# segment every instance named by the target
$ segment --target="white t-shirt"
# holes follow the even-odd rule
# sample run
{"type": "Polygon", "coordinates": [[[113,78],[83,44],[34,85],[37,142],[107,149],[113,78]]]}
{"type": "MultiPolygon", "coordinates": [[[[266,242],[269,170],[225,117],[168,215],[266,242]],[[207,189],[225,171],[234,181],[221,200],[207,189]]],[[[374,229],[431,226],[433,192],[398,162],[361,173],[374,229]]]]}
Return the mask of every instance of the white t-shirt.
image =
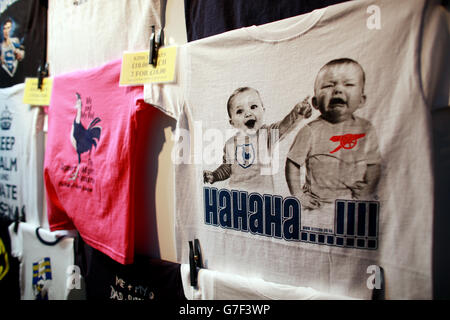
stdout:
{"type": "Polygon", "coordinates": [[[48,58],[51,75],[57,75],[68,72],[98,67],[109,61],[121,58],[124,51],[133,51],[148,50],[151,32],[151,26],[155,25],[156,32],[160,27],[160,0],[89,0],[67,1],[50,0],[48,15],[48,58]]]}
{"type": "Polygon", "coordinates": [[[72,271],[74,263],[73,237],[65,237],[55,244],[51,244],[58,240],[55,234],[41,228],[39,228],[39,237],[50,244],[46,244],[37,237],[36,231],[37,227],[27,223],[19,223],[17,234],[14,230],[14,223],[9,226],[9,231],[11,239],[11,254],[19,259],[20,263],[20,276],[21,300],[63,300],[67,298],[68,292],[68,279],[72,274],[67,274],[68,270],[72,271]]]}
{"type": "MultiPolygon", "coordinates": [[[[177,83],[145,86],[145,99],[176,119],[179,142],[174,147],[176,207],[176,243],[179,262],[187,264],[189,255],[188,241],[198,238],[209,269],[249,277],[258,277],[270,282],[312,288],[325,293],[368,299],[379,284],[372,270],[384,270],[386,299],[427,299],[432,297],[433,178],[430,112],[435,105],[440,73],[432,70],[444,70],[447,64],[444,52],[448,52],[448,19],[432,1],[416,0],[390,1],[361,0],[342,3],[303,15],[260,26],[254,26],[191,42],[179,48],[177,83]],[[333,59],[349,58],[357,62],[365,72],[364,105],[353,114],[370,122],[375,132],[378,145],[380,173],[376,193],[369,199],[338,198],[327,207],[317,210],[302,210],[300,200],[290,194],[285,175],[286,157],[296,136],[305,123],[316,120],[320,113],[316,108],[311,118],[299,122],[296,129],[280,141],[278,154],[273,155],[273,163],[278,159],[279,165],[273,176],[274,192],[270,194],[249,193],[245,188],[229,190],[221,183],[204,183],[203,171],[214,170],[221,161],[222,147],[232,133],[226,104],[232,92],[241,87],[251,87],[259,91],[265,110],[265,123],[277,122],[297,103],[314,94],[315,79],[321,67],[333,59]],[[216,158],[220,161],[212,164],[210,160],[216,158]]],[[[361,135],[356,142],[351,139],[336,152],[345,152],[360,144],[361,135]]],[[[337,139],[327,154],[340,145],[337,139]]],[[[305,185],[303,172],[300,177],[301,185],[305,185]]],[[[358,135],[366,132],[344,132],[358,135]]]]}
{"type": "Polygon", "coordinates": [[[48,227],[46,215],[43,211],[43,177],[44,141],[43,125],[44,121],[44,114],[42,108],[23,104],[24,84],[19,84],[8,88],[0,89],[0,214],[9,216],[13,220],[18,212],[19,219],[24,213],[27,222],[38,226],[48,227]]]}
{"type": "Polygon", "coordinates": [[[181,264],[181,273],[184,293],[188,300],[352,300],[350,297],[326,294],[309,287],[297,287],[269,282],[259,278],[251,278],[205,269],[199,269],[197,283],[196,287],[191,286],[190,275],[190,266],[187,264],[181,264]]]}

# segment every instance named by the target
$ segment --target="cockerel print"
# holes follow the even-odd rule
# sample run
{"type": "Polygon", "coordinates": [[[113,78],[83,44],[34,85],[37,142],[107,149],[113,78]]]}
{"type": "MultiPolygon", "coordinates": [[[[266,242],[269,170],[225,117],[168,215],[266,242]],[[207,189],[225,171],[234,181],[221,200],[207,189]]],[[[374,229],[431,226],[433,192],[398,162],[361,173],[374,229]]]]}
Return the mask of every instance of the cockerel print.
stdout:
{"type": "Polygon", "coordinates": [[[102,127],[96,125],[102,120],[98,117],[94,118],[86,129],[81,122],[82,102],[80,94],[76,93],[77,100],[76,101],[75,107],[77,110],[76,116],[72,126],[71,135],[71,141],[77,153],[78,157],[78,162],[77,167],[75,173],[71,176],[70,180],[74,180],[77,178],[81,161],[81,154],[89,151],[89,157],[90,159],[90,154],[93,147],[97,147],[97,144],[100,139],[102,127]]]}

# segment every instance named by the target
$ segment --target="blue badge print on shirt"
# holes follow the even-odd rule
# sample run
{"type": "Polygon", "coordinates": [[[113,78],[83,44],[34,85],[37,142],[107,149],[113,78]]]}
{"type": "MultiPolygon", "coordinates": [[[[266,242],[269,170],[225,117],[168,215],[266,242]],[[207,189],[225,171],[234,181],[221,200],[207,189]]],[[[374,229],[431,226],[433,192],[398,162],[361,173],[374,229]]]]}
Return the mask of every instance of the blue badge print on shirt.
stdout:
{"type": "Polygon", "coordinates": [[[81,123],[82,109],[82,102],[80,94],[76,93],[77,100],[76,101],[75,107],[77,111],[76,116],[72,125],[71,142],[77,153],[78,157],[78,162],[77,167],[75,172],[71,178],[71,180],[75,180],[77,178],[80,167],[81,161],[81,154],[89,152],[89,159],[93,148],[97,148],[97,144],[100,139],[102,127],[96,125],[102,120],[98,117],[96,117],[92,120],[87,128],[81,123]]]}
{"type": "Polygon", "coordinates": [[[11,126],[13,118],[12,117],[12,113],[8,110],[8,106],[5,105],[5,109],[4,110],[1,114],[0,119],[0,126],[1,130],[9,130],[11,126]]]}
{"type": "Polygon", "coordinates": [[[49,257],[46,257],[32,264],[33,277],[32,280],[33,289],[35,300],[48,300],[48,291],[51,283],[52,277],[51,262],[49,257]]]}
{"type": "Polygon", "coordinates": [[[241,167],[246,169],[247,168],[251,166],[254,162],[255,158],[255,151],[253,146],[250,142],[250,144],[237,145],[236,148],[235,157],[236,155],[236,160],[241,167]]]}

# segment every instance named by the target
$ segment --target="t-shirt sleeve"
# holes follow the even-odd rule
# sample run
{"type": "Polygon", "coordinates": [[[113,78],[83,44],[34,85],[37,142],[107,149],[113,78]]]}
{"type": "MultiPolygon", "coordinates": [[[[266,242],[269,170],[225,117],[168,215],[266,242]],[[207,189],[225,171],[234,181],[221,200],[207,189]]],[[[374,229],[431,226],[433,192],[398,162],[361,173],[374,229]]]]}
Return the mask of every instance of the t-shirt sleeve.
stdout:
{"type": "Polygon", "coordinates": [[[234,138],[227,140],[223,149],[223,164],[232,164],[234,161],[234,157],[233,150],[235,149],[234,142],[234,138]]]}
{"type": "Polygon", "coordinates": [[[10,237],[11,245],[11,255],[21,260],[23,249],[23,237],[22,232],[21,223],[18,224],[18,226],[17,230],[13,230],[15,229],[15,223],[12,223],[8,228],[10,237]]]}
{"type": "Polygon", "coordinates": [[[288,153],[287,158],[300,166],[303,165],[309,152],[311,144],[312,134],[311,128],[307,124],[299,131],[288,153]]]}
{"type": "Polygon", "coordinates": [[[278,130],[279,132],[279,139],[282,139],[286,134],[288,132],[293,128],[297,121],[300,117],[300,115],[296,107],[294,107],[283,119],[275,123],[272,124],[268,127],[269,137],[270,135],[271,130],[278,130]]]}
{"type": "Polygon", "coordinates": [[[420,68],[422,87],[427,105],[431,106],[433,110],[450,107],[450,76],[450,65],[448,62],[448,53],[450,50],[450,15],[443,6],[439,5],[439,1],[428,1],[425,13],[423,27],[421,52],[420,59],[420,68]]]}
{"type": "Polygon", "coordinates": [[[162,83],[148,84],[144,86],[144,98],[145,102],[159,109],[171,117],[178,121],[182,112],[184,104],[185,79],[187,70],[186,66],[187,54],[184,46],[180,46],[177,53],[176,70],[176,80],[172,83],[162,83]]]}

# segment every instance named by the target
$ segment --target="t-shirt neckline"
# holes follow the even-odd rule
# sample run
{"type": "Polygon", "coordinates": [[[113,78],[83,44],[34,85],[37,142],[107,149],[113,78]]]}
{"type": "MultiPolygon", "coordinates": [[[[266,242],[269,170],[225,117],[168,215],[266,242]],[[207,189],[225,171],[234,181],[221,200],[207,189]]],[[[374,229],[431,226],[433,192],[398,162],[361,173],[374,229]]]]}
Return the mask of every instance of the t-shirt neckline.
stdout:
{"type": "Polygon", "coordinates": [[[294,17],[258,26],[254,25],[244,29],[250,37],[258,41],[267,42],[279,42],[288,40],[303,35],[314,27],[320,20],[326,11],[326,6],[325,8],[317,9],[309,13],[294,17]]]}

